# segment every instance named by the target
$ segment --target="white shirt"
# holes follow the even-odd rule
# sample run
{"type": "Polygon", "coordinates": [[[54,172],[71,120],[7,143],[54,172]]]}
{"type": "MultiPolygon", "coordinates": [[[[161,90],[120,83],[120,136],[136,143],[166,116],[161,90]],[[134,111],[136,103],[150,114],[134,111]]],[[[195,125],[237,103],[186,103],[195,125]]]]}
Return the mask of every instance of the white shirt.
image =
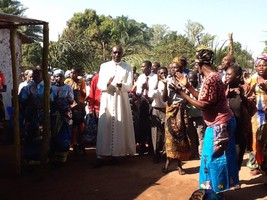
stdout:
{"type": "Polygon", "coordinates": [[[142,89],[143,84],[146,82],[148,76],[149,80],[148,78],[148,97],[150,97],[150,99],[153,95],[155,86],[157,82],[157,75],[152,72],[148,75],[147,77],[144,73],[139,76],[137,80],[137,87],[136,94],[139,95],[145,95],[145,90],[142,89]]]}
{"type": "Polygon", "coordinates": [[[165,108],[166,106],[166,102],[163,101],[162,96],[165,85],[165,84],[160,81],[159,80],[158,87],[156,90],[154,88],[152,99],[153,97],[152,107],[161,108],[165,108]]]}

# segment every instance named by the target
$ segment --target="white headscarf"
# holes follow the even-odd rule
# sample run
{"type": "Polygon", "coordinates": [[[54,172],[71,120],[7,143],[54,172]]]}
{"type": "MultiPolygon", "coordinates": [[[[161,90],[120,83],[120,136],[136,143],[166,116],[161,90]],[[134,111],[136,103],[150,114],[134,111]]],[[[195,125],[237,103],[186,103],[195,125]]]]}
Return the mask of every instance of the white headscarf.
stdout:
{"type": "Polygon", "coordinates": [[[55,75],[60,74],[63,76],[64,76],[64,71],[60,69],[56,69],[58,70],[55,70],[53,74],[55,75]]]}

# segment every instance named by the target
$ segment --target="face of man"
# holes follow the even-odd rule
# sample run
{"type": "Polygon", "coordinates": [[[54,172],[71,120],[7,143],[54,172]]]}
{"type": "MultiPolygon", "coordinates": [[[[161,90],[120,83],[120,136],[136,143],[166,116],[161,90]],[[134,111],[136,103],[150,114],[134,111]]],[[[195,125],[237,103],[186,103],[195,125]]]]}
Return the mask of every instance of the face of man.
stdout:
{"type": "Polygon", "coordinates": [[[122,55],[122,48],[118,46],[114,46],[116,47],[113,47],[112,52],[112,60],[117,63],[119,63],[121,61],[122,55]]]}
{"type": "Polygon", "coordinates": [[[233,57],[229,56],[225,56],[222,61],[221,64],[221,68],[226,71],[227,70],[229,66],[233,65],[234,63],[233,57]]]}
{"type": "Polygon", "coordinates": [[[151,68],[150,67],[145,64],[147,63],[142,63],[141,68],[142,72],[147,76],[151,73],[151,68]]]}
{"type": "Polygon", "coordinates": [[[193,72],[190,72],[188,75],[188,80],[191,84],[195,86],[196,84],[197,86],[198,80],[197,73],[193,72]]]}
{"type": "Polygon", "coordinates": [[[61,74],[57,74],[54,76],[56,85],[60,85],[64,83],[64,76],[61,74]]]}
{"type": "Polygon", "coordinates": [[[160,66],[158,63],[153,63],[151,69],[152,72],[156,74],[157,74],[158,70],[160,66]]]}
{"type": "Polygon", "coordinates": [[[167,69],[161,69],[158,71],[158,75],[161,79],[165,79],[167,77],[168,73],[167,69]]]}
{"type": "Polygon", "coordinates": [[[42,71],[38,69],[34,69],[36,70],[33,70],[32,78],[36,83],[40,83],[42,80],[42,71]]]}

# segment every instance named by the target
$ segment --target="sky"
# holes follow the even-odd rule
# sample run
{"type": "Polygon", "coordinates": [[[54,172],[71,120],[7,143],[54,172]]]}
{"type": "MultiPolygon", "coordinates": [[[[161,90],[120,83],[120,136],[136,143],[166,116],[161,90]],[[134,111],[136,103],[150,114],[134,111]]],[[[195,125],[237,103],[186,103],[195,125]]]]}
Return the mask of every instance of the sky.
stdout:
{"type": "Polygon", "coordinates": [[[96,11],[97,15],[111,16],[115,18],[123,15],[140,23],[144,23],[151,27],[156,24],[166,25],[172,31],[177,31],[178,34],[185,34],[185,26],[189,20],[193,22],[197,22],[204,26],[204,33],[208,33],[212,35],[217,35],[215,44],[219,45],[228,39],[228,33],[233,33],[233,40],[242,43],[242,49],[248,50],[255,57],[261,53],[265,46],[264,41],[267,41],[267,27],[266,16],[267,0],[175,0],[19,0],[24,7],[28,8],[24,14],[29,18],[41,20],[49,22],[49,38],[53,41],[57,41],[58,37],[66,27],[66,22],[72,18],[75,13],[84,13],[85,9],[91,9],[96,11]]]}

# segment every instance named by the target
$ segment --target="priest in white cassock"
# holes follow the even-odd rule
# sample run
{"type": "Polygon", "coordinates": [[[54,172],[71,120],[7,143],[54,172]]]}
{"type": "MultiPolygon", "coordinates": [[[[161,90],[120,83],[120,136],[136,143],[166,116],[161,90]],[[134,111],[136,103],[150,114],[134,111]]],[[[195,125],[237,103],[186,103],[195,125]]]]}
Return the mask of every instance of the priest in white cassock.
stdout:
{"type": "Polygon", "coordinates": [[[121,60],[123,52],[121,46],[117,45],[112,48],[112,60],[105,63],[101,64],[100,68],[98,86],[102,93],[100,104],[100,108],[97,138],[96,151],[98,160],[97,161],[97,165],[102,165],[105,158],[115,158],[120,156],[124,156],[128,154],[135,154],[136,150],[135,143],[135,139],[132,116],[128,94],[132,87],[133,77],[132,66],[121,60]]]}

